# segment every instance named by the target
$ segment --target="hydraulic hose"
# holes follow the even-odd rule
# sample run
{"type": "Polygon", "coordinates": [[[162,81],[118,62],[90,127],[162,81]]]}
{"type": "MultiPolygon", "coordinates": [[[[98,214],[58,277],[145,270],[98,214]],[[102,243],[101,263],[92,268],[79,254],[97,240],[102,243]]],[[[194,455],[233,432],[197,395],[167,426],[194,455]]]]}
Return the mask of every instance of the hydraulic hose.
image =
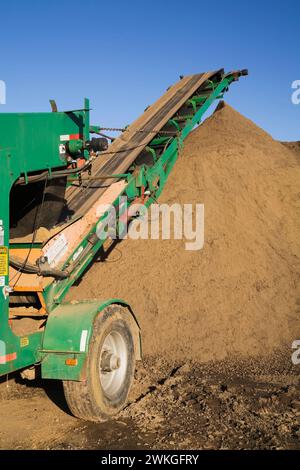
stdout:
{"type": "Polygon", "coordinates": [[[56,279],[65,279],[69,277],[69,272],[64,272],[60,270],[50,268],[48,264],[44,267],[35,265],[27,261],[25,265],[23,260],[15,256],[11,256],[9,262],[12,267],[24,273],[29,274],[35,274],[39,275],[43,277],[53,277],[56,279]]]}

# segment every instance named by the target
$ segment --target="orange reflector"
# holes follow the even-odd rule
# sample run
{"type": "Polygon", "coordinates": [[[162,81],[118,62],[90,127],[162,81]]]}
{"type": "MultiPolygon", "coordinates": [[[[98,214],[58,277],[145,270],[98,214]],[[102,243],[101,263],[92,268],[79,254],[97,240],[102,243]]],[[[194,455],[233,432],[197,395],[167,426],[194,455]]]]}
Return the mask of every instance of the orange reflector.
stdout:
{"type": "Polygon", "coordinates": [[[67,359],[66,358],[65,364],[68,366],[77,366],[78,362],[77,359],[71,358],[67,359]]]}

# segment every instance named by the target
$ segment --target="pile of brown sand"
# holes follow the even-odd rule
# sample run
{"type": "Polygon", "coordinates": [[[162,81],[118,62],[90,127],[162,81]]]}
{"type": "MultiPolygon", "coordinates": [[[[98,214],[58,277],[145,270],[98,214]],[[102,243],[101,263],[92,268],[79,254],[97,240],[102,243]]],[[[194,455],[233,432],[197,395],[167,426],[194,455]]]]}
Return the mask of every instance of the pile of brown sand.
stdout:
{"type": "Polygon", "coordinates": [[[119,245],[122,255],[118,262],[119,252],[113,251],[105,263],[96,263],[86,275],[79,286],[72,288],[69,299],[120,297],[128,301],[137,315],[142,330],[144,355],[160,355],[177,360],[188,359],[204,361],[232,356],[265,355],[282,345],[290,347],[292,340],[300,338],[300,207],[299,196],[300,166],[296,154],[226,104],[193,132],[186,141],[184,150],[173,170],[159,202],[205,203],[205,245],[201,251],[185,251],[185,240],[125,240],[119,245]]]}
{"type": "Polygon", "coordinates": [[[296,153],[299,158],[300,156],[300,141],[295,141],[297,142],[281,142],[288,148],[296,153]]]}

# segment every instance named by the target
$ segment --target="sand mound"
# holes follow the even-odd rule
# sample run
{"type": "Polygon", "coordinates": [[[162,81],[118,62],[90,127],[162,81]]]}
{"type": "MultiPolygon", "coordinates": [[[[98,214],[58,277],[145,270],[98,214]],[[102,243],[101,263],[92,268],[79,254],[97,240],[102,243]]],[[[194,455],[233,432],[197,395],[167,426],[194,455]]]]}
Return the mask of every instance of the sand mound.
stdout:
{"type": "Polygon", "coordinates": [[[300,215],[299,192],[300,166],[294,153],[227,105],[215,113],[190,135],[159,202],[205,203],[205,244],[203,250],[194,252],[184,250],[185,241],[175,240],[125,240],[119,246],[123,257],[114,263],[109,262],[119,258],[119,252],[113,251],[107,262],[95,264],[78,287],[72,288],[69,299],[120,297],[125,299],[132,305],[142,327],[144,354],[162,354],[175,359],[187,358],[204,361],[235,355],[244,356],[270,353],[276,347],[289,344],[300,335],[300,296],[299,279],[300,257],[300,215]]]}
{"type": "Polygon", "coordinates": [[[300,157],[300,141],[295,141],[297,142],[282,142],[283,146],[284,145],[291,150],[295,152],[298,158],[300,157]]]}

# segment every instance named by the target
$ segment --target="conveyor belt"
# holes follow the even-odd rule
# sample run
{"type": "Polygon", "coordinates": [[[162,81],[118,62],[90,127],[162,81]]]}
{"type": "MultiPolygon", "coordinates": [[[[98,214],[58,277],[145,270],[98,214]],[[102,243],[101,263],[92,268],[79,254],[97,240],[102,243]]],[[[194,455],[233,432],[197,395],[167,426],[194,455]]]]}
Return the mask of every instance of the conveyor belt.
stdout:
{"type": "MultiPolygon", "coordinates": [[[[110,174],[117,174],[126,172],[141,152],[154,137],[153,130],[161,130],[195,92],[199,91],[204,84],[218,74],[222,74],[224,71],[215,71],[185,77],[168,89],[166,93],[151,106],[118,138],[108,148],[109,153],[98,158],[93,165],[93,176],[98,176],[110,174]],[[148,130],[151,132],[139,132],[140,129],[148,130]]],[[[108,184],[112,183],[112,179],[101,182],[92,179],[85,188],[73,186],[68,189],[67,194],[68,210],[77,215],[83,215],[100,196],[104,191],[108,184]]]]}

